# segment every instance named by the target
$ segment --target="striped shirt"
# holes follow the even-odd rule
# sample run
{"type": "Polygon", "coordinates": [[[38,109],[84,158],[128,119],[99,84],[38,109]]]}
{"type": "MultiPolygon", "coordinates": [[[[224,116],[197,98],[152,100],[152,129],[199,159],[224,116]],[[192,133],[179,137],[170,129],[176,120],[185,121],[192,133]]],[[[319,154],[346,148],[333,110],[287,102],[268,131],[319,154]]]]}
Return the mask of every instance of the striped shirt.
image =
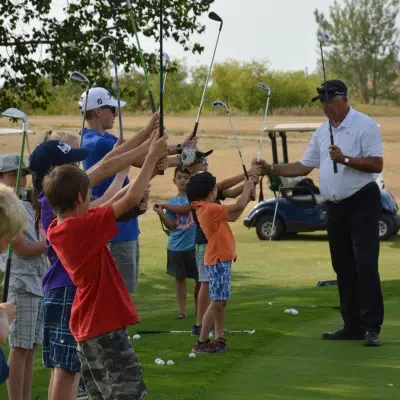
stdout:
{"type": "MultiPolygon", "coordinates": [[[[301,160],[301,164],[308,167],[319,168],[319,184],[321,195],[326,199],[332,201],[340,201],[351,196],[369,183],[374,181],[378,178],[379,174],[359,171],[343,164],[337,164],[338,172],[336,175],[333,170],[333,163],[330,158],[329,149],[330,143],[329,122],[327,121],[315,131],[301,160]]],[[[344,155],[351,158],[379,157],[383,156],[381,132],[375,121],[365,114],[350,108],[349,112],[338,128],[332,127],[333,136],[335,145],[339,147],[344,155]]]]}

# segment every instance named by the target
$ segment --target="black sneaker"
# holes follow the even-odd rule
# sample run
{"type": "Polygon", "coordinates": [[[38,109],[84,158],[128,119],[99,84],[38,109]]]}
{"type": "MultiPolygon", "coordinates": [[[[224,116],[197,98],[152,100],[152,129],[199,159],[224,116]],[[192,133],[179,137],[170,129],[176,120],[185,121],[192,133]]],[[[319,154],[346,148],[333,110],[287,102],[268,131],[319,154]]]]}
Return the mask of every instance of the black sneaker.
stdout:
{"type": "Polygon", "coordinates": [[[214,343],[215,351],[217,353],[223,353],[227,351],[228,347],[226,340],[223,338],[218,338],[220,339],[216,339],[214,343]]]}
{"type": "Polygon", "coordinates": [[[87,395],[85,387],[83,382],[81,378],[78,388],[77,400],[79,399],[80,400],[88,399],[88,395],[87,395]]]}
{"type": "Polygon", "coordinates": [[[325,332],[322,334],[322,338],[326,340],[363,340],[365,336],[362,330],[350,330],[344,327],[335,332],[325,332]]]}
{"type": "Polygon", "coordinates": [[[192,336],[200,336],[201,328],[201,326],[194,325],[192,328],[191,335],[192,336]]]}
{"type": "Polygon", "coordinates": [[[381,341],[379,335],[379,334],[380,333],[367,331],[365,334],[365,338],[364,342],[365,346],[377,346],[381,345],[381,341]]]}

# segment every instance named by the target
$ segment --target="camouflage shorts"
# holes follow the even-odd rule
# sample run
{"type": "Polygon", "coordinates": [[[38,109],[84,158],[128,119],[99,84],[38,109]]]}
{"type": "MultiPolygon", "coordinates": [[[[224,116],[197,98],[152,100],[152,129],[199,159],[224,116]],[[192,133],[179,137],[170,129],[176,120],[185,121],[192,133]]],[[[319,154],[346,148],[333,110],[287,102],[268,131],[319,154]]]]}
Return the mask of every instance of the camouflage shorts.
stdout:
{"type": "Polygon", "coordinates": [[[147,389],[142,378],[142,371],[141,366],[130,342],[126,328],[107,333],[96,338],[78,343],[78,352],[82,367],[82,375],[88,396],[89,400],[130,400],[143,399],[147,393],[147,389]]]}

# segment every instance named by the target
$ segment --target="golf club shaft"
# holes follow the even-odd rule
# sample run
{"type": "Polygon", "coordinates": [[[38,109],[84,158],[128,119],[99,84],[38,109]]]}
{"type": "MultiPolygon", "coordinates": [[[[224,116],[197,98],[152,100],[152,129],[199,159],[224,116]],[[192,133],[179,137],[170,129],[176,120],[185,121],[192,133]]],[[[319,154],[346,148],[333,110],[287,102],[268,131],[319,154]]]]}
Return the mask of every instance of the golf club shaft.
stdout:
{"type": "Polygon", "coordinates": [[[133,9],[130,0],[127,0],[127,4],[129,12],[131,22],[133,30],[135,35],[138,48],[141,61],[142,67],[144,71],[145,79],[149,97],[153,115],[156,111],[156,108],[154,99],[153,94],[151,89],[146,66],[142,51],[140,44],[136,25],[133,14],[133,9]]]}
{"type": "Polygon", "coordinates": [[[200,117],[203,106],[204,103],[206,90],[208,85],[209,79],[211,75],[212,69],[217,48],[221,31],[221,28],[218,33],[217,39],[214,50],[212,58],[207,75],[205,84],[203,90],[202,96],[194,128],[192,135],[192,138],[196,136],[198,128],[199,122],[200,117]]]}
{"type": "MultiPolygon", "coordinates": [[[[230,125],[234,138],[236,145],[240,158],[242,165],[242,166],[246,180],[249,180],[249,176],[246,168],[244,162],[243,157],[241,152],[240,147],[235,130],[234,130],[230,115],[229,110],[227,110],[227,113],[230,125]]],[[[250,197],[253,202],[255,200],[255,196],[251,195],[250,197]]]]}
{"type": "Polygon", "coordinates": [[[274,229],[275,225],[276,217],[278,209],[279,202],[281,191],[281,186],[279,186],[278,192],[278,196],[277,201],[275,207],[273,219],[272,224],[269,240],[271,241],[272,239],[272,230],[274,229]]]}
{"type": "Polygon", "coordinates": [[[82,126],[81,134],[80,147],[82,148],[84,132],[86,117],[86,112],[88,101],[89,91],[90,87],[88,84],[86,91],[85,107],[83,111],[82,126]]]}
{"type": "MultiPolygon", "coordinates": [[[[8,247],[8,251],[4,281],[2,298],[2,302],[7,302],[9,285],[10,275],[11,269],[11,265],[13,250],[13,246],[11,242],[8,247]]],[[[18,167],[16,184],[15,193],[17,197],[19,197],[20,189],[20,184],[22,173],[23,159],[25,146],[25,142],[27,133],[27,124],[24,122],[22,137],[22,142],[20,151],[20,155],[18,167]]]]}
{"type": "Polygon", "coordinates": [[[340,306],[327,306],[323,305],[305,304],[296,304],[298,305],[279,303],[274,302],[270,302],[267,304],[285,307],[298,308],[320,308],[331,309],[340,310],[340,306]]]}
{"type": "MultiPolygon", "coordinates": [[[[159,0],[160,13],[159,18],[160,16],[160,33],[159,31],[160,39],[160,61],[159,84],[159,98],[160,96],[159,103],[159,136],[162,137],[164,133],[164,122],[163,99],[163,44],[163,0],[159,0]]],[[[164,175],[164,170],[158,170],[158,175],[164,175]]]]}
{"type": "Polygon", "coordinates": [[[116,89],[117,95],[118,109],[119,127],[120,135],[120,139],[123,140],[123,133],[122,116],[122,112],[120,102],[120,91],[119,86],[118,69],[117,56],[115,44],[114,43],[113,53],[114,59],[115,79],[116,89]]]}
{"type": "Polygon", "coordinates": [[[257,161],[260,161],[262,148],[263,144],[264,135],[266,126],[267,116],[270,98],[270,93],[268,93],[267,101],[266,106],[264,117],[262,130],[260,140],[259,149],[257,157],[257,161]]]}
{"type": "MultiPolygon", "coordinates": [[[[323,54],[322,41],[320,41],[320,47],[322,64],[324,81],[325,91],[325,100],[327,103],[327,107],[326,107],[329,124],[329,128],[331,145],[334,145],[334,142],[332,128],[332,124],[330,114],[329,105],[328,94],[328,90],[326,78],[325,66],[323,54]]],[[[338,171],[337,167],[337,163],[333,160],[333,167],[334,173],[337,173],[338,171]]]]}
{"type": "Polygon", "coordinates": [[[166,65],[164,79],[162,93],[163,91],[163,95],[165,91],[166,81],[167,80],[168,68],[169,64],[167,63],[166,65]]]}

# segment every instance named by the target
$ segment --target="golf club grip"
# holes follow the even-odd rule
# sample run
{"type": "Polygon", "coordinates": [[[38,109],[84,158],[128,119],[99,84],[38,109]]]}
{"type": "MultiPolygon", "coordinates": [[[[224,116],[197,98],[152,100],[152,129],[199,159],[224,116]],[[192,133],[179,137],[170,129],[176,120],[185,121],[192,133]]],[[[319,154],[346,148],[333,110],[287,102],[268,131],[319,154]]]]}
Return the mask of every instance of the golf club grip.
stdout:
{"type": "Polygon", "coordinates": [[[3,292],[2,297],[2,301],[3,303],[7,302],[8,296],[9,284],[11,268],[11,262],[12,260],[10,256],[9,256],[7,260],[6,266],[6,270],[4,279],[3,292]]]}
{"type": "Polygon", "coordinates": [[[334,161],[333,162],[333,169],[335,174],[338,173],[337,163],[334,161]]]}
{"type": "Polygon", "coordinates": [[[199,123],[200,122],[196,121],[192,135],[192,138],[196,137],[199,123]]]}

